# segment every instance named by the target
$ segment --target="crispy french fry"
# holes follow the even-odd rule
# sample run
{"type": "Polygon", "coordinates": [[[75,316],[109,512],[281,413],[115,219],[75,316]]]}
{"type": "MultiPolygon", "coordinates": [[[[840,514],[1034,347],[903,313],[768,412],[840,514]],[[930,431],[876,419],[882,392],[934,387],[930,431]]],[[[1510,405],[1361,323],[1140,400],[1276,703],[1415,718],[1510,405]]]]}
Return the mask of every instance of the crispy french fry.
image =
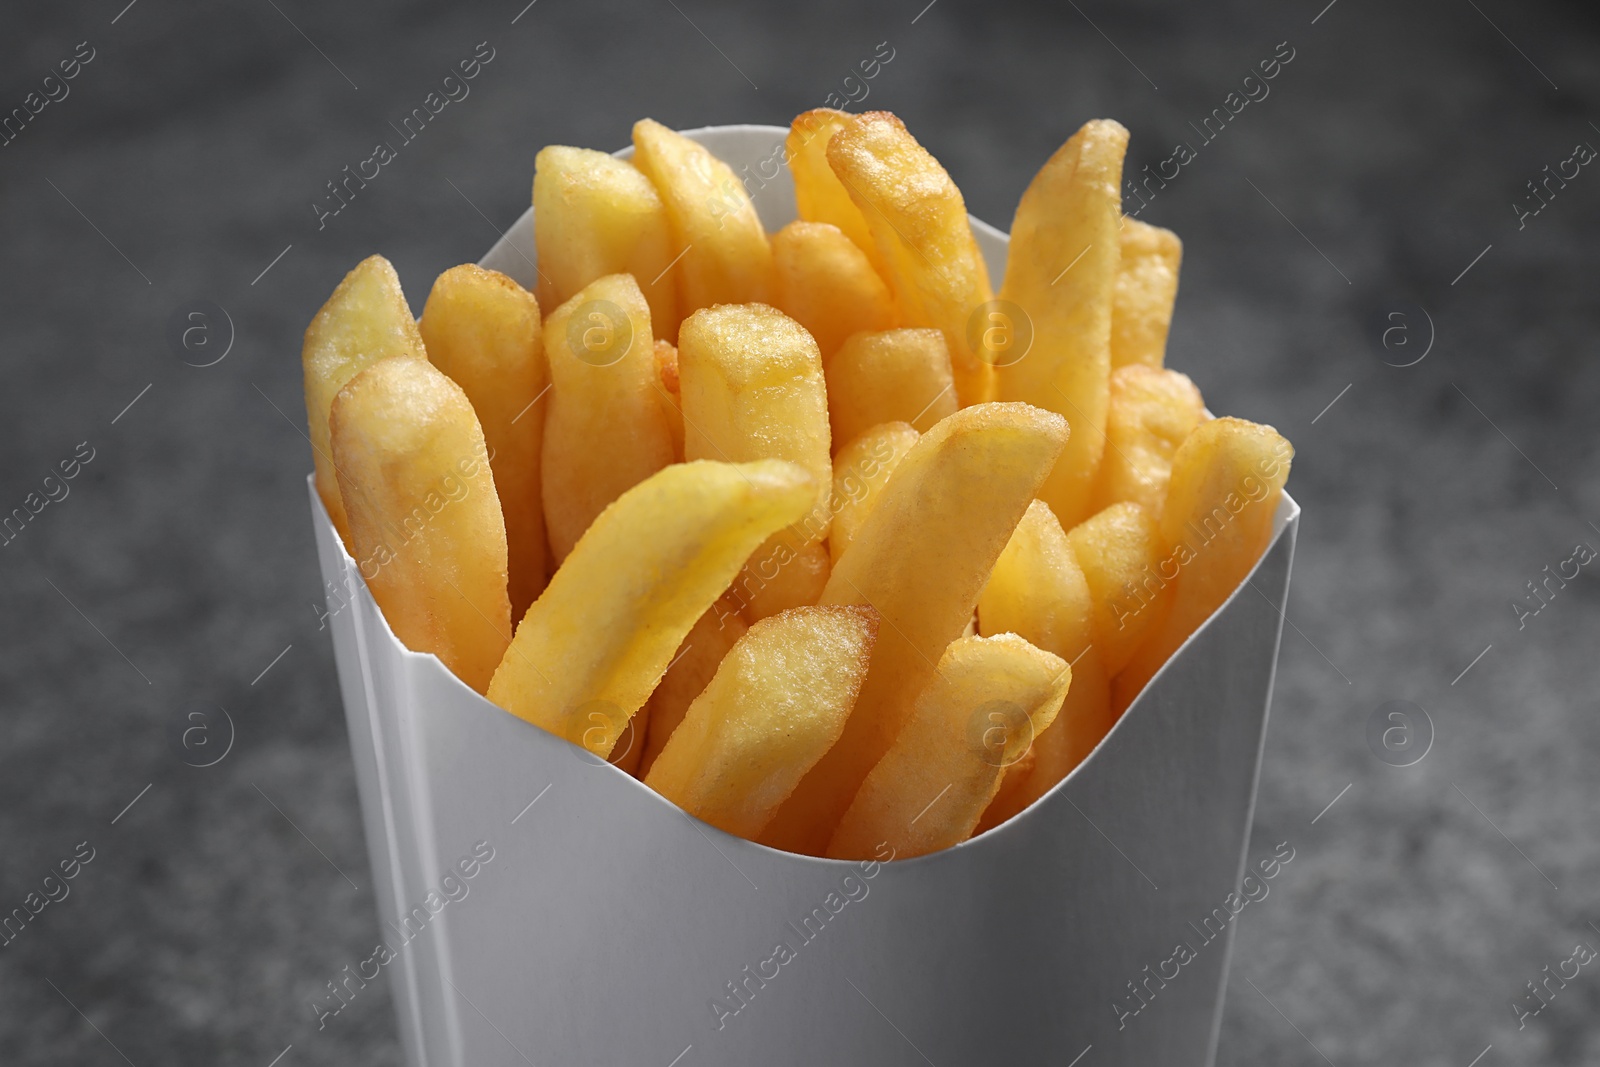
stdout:
{"type": "Polygon", "coordinates": [[[1110,712],[1109,679],[1098,648],[1093,647],[1093,602],[1089,585],[1057,518],[1044,501],[1033,501],[992,570],[978,605],[979,629],[986,636],[1011,632],[1073,665],[1073,681],[1057,720],[1034,739],[1031,761],[1007,767],[1002,788],[985,814],[979,828],[988,829],[1029,806],[1069,773],[1096,746],[1115,720],[1110,712]]]}
{"type": "Polygon", "coordinates": [[[539,300],[546,310],[560,305],[598,278],[623,273],[634,275],[649,305],[651,324],[658,336],[674,339],[679,321],[676,269],[672,261],[682,246],[674,246],[665,207],[651,180],[630,163],[599,151],[563,146],[547,146],[536,155],[533,191],[535,237],[539,274],[539,300]]]}
{"type": "Polygon", "coordinates": [[[832,858],[857,859],[872,857],[881,842],[888,842],[897,857],[914,857],[954,845],[970,836],[999,787],[1002,767],[1019,758],[1035,734],[1045,730],[1055,718],[1071,683],[1072,670],[1064,660],[1034,647],[1013,633],[988,637],[966,637],[950,643],[928,685],[916,701],[910,719],[862,783],[830,841],[826,854],[832,858]]]}
{"type": "Polygon", "coordinates": [[[852,335],[826,364],[829,411],[834,442],[848,442],[878,424],[897,421],[909,423],[919,432],[924,432],[958,408],[948,347],[940,330],[925,328],[908,328],[852,335]]]}
{"type": "Polygon", "coordinates": [[[638,774],[645,777],[693,701],[710,681],[722,659],[748,628],[735,605],[722,598],[704,613],[685,637],[668,669],[648,700],[648,729],[638,774]]]}
{"type": "Polygon", "coordinates": [[[889,748],[910,715],[912,702],[930,679],[936,659],[969,623],[990,570],[1062,447],[1067,428],[1060,416],[1026,405],[986,404],[959,410],[924,434],[901,462],[831,576],[821,604],[863,604],[877,609],[884,621],[868,677],[842,737],[804,780],[763,834],[763,842],[794,852],[820,852],[865,776],[889,748]]]}
{"type": "Polygon", "coordinates": [[[523,619],[486,693],[489,701],[604,758],[665,671],[686,634],[723,591],[754,548],[774,532],[796,521],[815,500],[815,482],[803,468],[776,459],[744,464],[693,462],[668,466],[621,495],[592,524],[523,619]]]}
{"type": "Polygon", "coordinates": [[[542,492],[549,543],[557,562],[563,561],[595,517],[620,494],[676,459],[667,415],[663,409],[647,304],[632,276],[621,274],[597,279],[551,313],[544,324],[544,347],[552,380],[542,447],[542,492]]]}
{"type": "Polygon", "coordinates": [[[857,607],[798,607],[757,623],[733,646],[702,693],[696,698],[646,777],[647,784],[691,814],[728,832],[753,839],[800,780],[840,735],[866,673],[878,625],[874,611],[857,607]]]}
{"type": "Polygon", "coordinates": [[[772,239],[777,306],[807,329],[817,342],[825,362],[831,359],[845,339],[859,331],[882,331],[893,326],[895,320],[890,292],[863,252],[838,228],[826,223],[795,221],[782,228],[772,239]]]}
{"type": "Polygon", "coordinates": [[[968,342],[971,317],[993,298],[986,266],[972,233],[962,194],[941,165],[910,135],[901,121],[889,112],[871,112],[852,118],[831,137],[826,148],[828,162],[864,216],[886,267],[886,276],[903,324],[941,329],[949,347],[958,399],[963,406],[994,399],[994,368],[968,342]]]}
{"type": "Polygon", "coordinates": [[[1111,364],[1113,369],[1137,363],[1160,369],[1163,364],[1165,349],[1178,286],[1182,249],[1181,239],[1171,231],[1125,217],[1120,234],[1120,263],[1116,279],[1111,324],[1111,364]]]}
{"type": "Polygon", "coordinates": [[[1031,325],[1032,343],[1024,355],[999,369],[1000,398],[1026,402],[1063,414],[1073,428],[1069,442],[1041,494],[1069,530],[1089,515],[1094,480],[1105,445],[1105,422],[1109,398],[1110,336],[1114,286],[1118,266],[1122,163],[1128,139],[1127,129],[1112,120],[1093,120],[1076,132],[1037,173],[1022,197],[1014,219],[1001,298],[1019,307],[1031,325]]]}
{"type": "Polygon", "coordinates": [[[425,348],[392,265],[383,256],[371,255],[346,275],[305,330],[303,349],[304,388],[317,491],[346,547],[352,547],[351,533],[332,460],[329,443],[329,413],[336,394],[358,372],[381,359],[393,356],[426,359],[425,348]]]}
{"type": "Polygon", "coordinates": [[[899,463],[916,443],[920,435],[908,423],[894,422],[873,427],[845,445],[835,457],[832,501],[833,517],[829,537],[829,547],[832,562],[835,566],[851,544],[899,463]]]}
{"type": "Polygon", "coordinates": [[[882,258],[865,217],[829,164],[827,157],[827,146],[833,135],[852,118],[848,113],[829,108],[820,108],[802,113],[794,119],[785,143],[786,157],[794,181],[798,217],[802,220],[832,224],[837,227],[866,254],[880,276],[887,277],[887,264],[882,258]]]}
{"type": "Polygon", "coordinates": [[[1158,519],[1164,504],[1173,456],[1183,441],[1206,416],[1200,392],[1188,377],[1178,372],[1135,364],[1113,370],[1110,380],[1110,396],[1106,428],[1107,447],[1102,459],[1093,496],[1097,510],[1121,501],[1137,502],[1158,519]]]}
{"type": "Polygon", "coordinates": [[[334,398],[330,415],[331,452],[351,529],[353,557],[396,636],[411,650],[433,653],[467,685],[482,693],[511,637],[505,528],[480,424],[464,391],[426,360],[404,356],[377,361],[350,379],[334,398]]]}
{"type": "Polygon", "coordinates": [[[1128,705],[1167,659],[1243,582],[1271,541],[1274,515],[1291,466],[1293,447],[1272,428],[1235,418],[1218,418],[1200,424],[1176,452],[1159,534],[1166,551],[1157,568],[1162,578],[1175,571],[1175,578],[1169,579],[1171,606],[1113,683],[1113,705],[1120,710],[1128,705]]]}
{"type": "Polygon", "coordinates": [[[683,461],[684,433],[680,396],[677,348],[670,342],[659,339],[654,343],[654,352],[658,374],[658,395],[673,444],[674,461],[683,461]]]}
{"type": "Polygon", "coordinates": [[[725,303],[770,302],[773,298],[773,265],[770,244],[748,193],[732,169],[701,145],[647,118],[633,126],[634,164],[648,176],[663,200],[676,248],[680,314],[685,318],[695,310],[725,303]]]}
{"type": "Polygon", "coordinates": [[[1104,660],[1107,672],[1113,675],[1123,669],[1147,634],[1163,618],[1170,602],[1165,590],[1170,578],[1161,576],[1161,537],[1156,519],[1139,504],[1124,502],[1109,506],[1073,528],[1066,536],[1091,593],[1094,643],[1104,660]]]}
{"type": "Polygon", "coordinates": [[[519,620],[544,585],[546,544],[540,486],[540,456],[546,407],[538,402],[550,382],[544,358],[539,306],[533,295],[505,275],[469,264],[448,269],[435,282],[418,325],[432,363],[463,388],[477,415],[488,447],[495,486],[502,506],[509,554],[508,588],[512,620],[519,620]]]}

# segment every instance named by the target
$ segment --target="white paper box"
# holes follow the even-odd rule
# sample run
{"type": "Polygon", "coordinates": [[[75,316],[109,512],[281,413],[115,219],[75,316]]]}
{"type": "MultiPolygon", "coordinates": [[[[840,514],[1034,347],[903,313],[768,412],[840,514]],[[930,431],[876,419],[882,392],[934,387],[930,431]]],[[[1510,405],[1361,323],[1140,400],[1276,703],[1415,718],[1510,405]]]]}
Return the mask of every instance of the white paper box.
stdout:
{"type": "MultiPolygon", "coordinates": [[[[1164,667],[1093,754],[1053,791],[1015,819],[954,849],[908,861],[870,865],[793,856],[733,837],[689,817],[634,779],[490,704],[451,675],[434,656],[408,652],[392,634],[311,488],[311,504],[338,668],[384,938],[396,955],[386,966],[411,1067],[590,1067],[1067,1065],[1092,1045],[1082,1067],[1185,1067],[1213,1062],[1234,923],[1212,919],[1252,863],[1272,853],[1272,843],[1246,853],[1299,510],[1286,495],[1276,517],[1274,541],[1248,580],[1164,667]],[[494,853],[470,878],[444,876],[481,841],[494,853]],[[1195,958],[1169,964],[1180,941],[1195,958]]],[[[689,132],[743,174],[769,231],[793,218],[792,183],[777,151],[785,129],[738,125],[689,132]]],[[[530,210],[482,262],[532,287],[535,254],[530,210]]],[[[973,227],[996,281],[1003,275],[1005,235],[976,220],[973,227]]]]}

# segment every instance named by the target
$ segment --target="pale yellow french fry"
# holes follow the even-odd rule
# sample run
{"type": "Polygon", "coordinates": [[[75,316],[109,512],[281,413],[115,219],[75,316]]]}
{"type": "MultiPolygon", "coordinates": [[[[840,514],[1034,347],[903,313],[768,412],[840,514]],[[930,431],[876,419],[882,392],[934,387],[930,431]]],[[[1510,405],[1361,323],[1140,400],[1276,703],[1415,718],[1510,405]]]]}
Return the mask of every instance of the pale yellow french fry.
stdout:
{"type": "Polygon", "coordinates": [[[736,607],[724,598],[718,600],[695,624],[685,637],[668,669],[648,700],[648,729],[638,774],[642,778],[646,775],[684,716],[689,706],[705,687],[727,653],[748,628],[736,607]]]}
{"type": "Polygon", "coordinates": [[[813,334],[826,363],[850,335],[860,331],[882,331],[894,325],[895,320],[890,292],[863,252],[840,229],[827,223],[795,221],[782,228],[772,239],[775,270],[777,306],[813,334]]]}
{"type": "Polygon", "coordinates": [[[1124,501],[1102,510],[1072,529],[1067,537],[1091,593],[1094,643],[1104,659],[1108,674],[1115,675],[1126,665],[1149,632],[1164,617],[1171,596],[1167,591],[1173,576],[1161,574],[1161,537],[1156,519],[1140,505],[1124,501]]]}
{"type": "Polygon", "coordinates": [[[1118,266],[1122,163],[1128,139],[1127,129],[1112,120],[1093,120],[1084,126],[1041,168],[1024,193],[1014,218],[1000,299],[1019,307],[1031,329],[1032,341],[1025,354],[999,369],[999,394],[1002,399],[1027,402],[1062,414],[1072,426],[1072,437],[1040,495],[1069,529],[1090,515],[1093,483],[1105,446],[1105,423],[1109,397],[1110,335],[1114,289],[1118,266]]]}
{"type": "Polygon", "coordinates": [[[683,461],[684,433],[680,396],[677,348],[670,342],[658,338],[653,346],[658,374],[658,395],[673,443],[675,461],[683,461]]]}
{"type": "Polygon", "coordinates": [[[634,164],[649,177],[663,200],[676,248],[680,314],[685,318],[695,310],[725,303],[770,302],[773,298],[773,260],[768,238],[749,195],[733,170],[701,145],[647,118],[633,126],[634,164]]]}
{"type": "Polygon", "coordinates": [[[1055,722],[1034,739],[1031,762],[1007,767],[1002,787],[980,825],[984,830],[1025,809],[1067,775],[1096,746],[1115,721],[1110,712],[1109,681],[1099,650],[1093,646],[1093,602],[1089,585],[1058,520],[1046,503],[1033,501],[992,570],[978,605],[979,629],[986,636],[1012,632],[1073,665],[1073,682],[1055,722]]]}
{"type": "Polygon", "coordinates": [[[1171,231],[1125,217],[1120,234],[1120,264],[1116,278],[1111,327],[1111,365],[1115,368],[1136,364],[1159,368],[1163,365],[1165,349],[1178,286],[1182,251],[1182,241],[1171,231]]]}
{"type": "Polygon", "coordinates": [[[508,589],[512,619],[518,621],[544,585],[546,545],[540,484],[540,454],[546,410],[541,398],[549,385],[549,373],[544,359],[539,305],[533,295],[505,275],[470,264],[453,267],[439,276],[430,292],[419,328],[431,362],[463,388],[476,413],[486,439],[495,486],[502,506],[509,554],[508,589]]]}
{"type": "Polygon", "coordinates": [[[920,435],[908,423],[894,422],[873,427],[846,444],[834,458],[833,494],[832,499],[833,518],[829,535],[830,557],[835,566],[852,543],[899,463],[916,443],[920,435]]]}
{"type": "Polygon", "coordinates": [[[694,816],[729,833],[753,839],[802,777],[839,737],[867,670],[879,620],[871,609],[846,607],[797,607],[757,623],[732,647],[703,692],[696,698],[644,780],[647,784],[694,816]]]}
{"type": "Polygon", "coordinates": [[[480,425],[464,390],[425,360],[403,355],[375,362],[350,379],[334,398],[330,415],[331,452],[351,529],[353,557],[395,635],[412,651],[433,653],[466,684],[483,693],[511,637],[505,527],[480,425]]]}
{"type": "Polygon", "coordinates": [[[542,492],[549,543],[557,563],[562,562],[595,517],[622,492],[674,461],[676,454],[663,402],[647,303],[632,276],[621,274],[597,279],[551,313],[544,324],[544,347],[552,380],[542,446],[542,492]]]}
{"type": "Polygon", "coordinates": [[[886,267],[886,276],[903,325],[939,328],[944,333],[951,356],[957,396],[962,406],[994,399],[994,368],[971,344],[968,331],[974,317],[993,297],[987,268],[973,236],[962,194],[941,165],[912,137],[898,118],[887,112],[871,112],[850,119],[827,143],[827,161],[863,214],[886,267]]]}
{"type": "Polygon", "coordinates": [[[672,261],[682,246],[674,246],[665,206],[651,181],[632,164],[595,150],[551,145],[536,155],[533,195],[535,237],[539,274],[539,299],[546,310],[560,305],[600,277],[624,273],[634,275],[649,305],[651,324],[658,336],[674,339],[679,320],[676,268],[672,261]]]}
{"type": "Polygon", "coordinates": [[[1121,501],[1134,501],[1158,519],[1164,505],[1173,457],[1181,443],[1206,416],[1200,392],[1188,377],[1178,372],[1135,364],[1113,370],[1110,380],[1110,395],[1106,428],[1107,447],[1103,456],[1093,496],[1097,510],[1121,501]]]}
{"type": "Polygon", "coordinates": [[[881,277],[887,277],[887,268],[863,214],[829,164],[826,153],[829,139],[853,117],[832,108],[819,108],[802,113],[794,119],[785,143],[786,157],[794,182],[798,217],[803,220],[827,223],[837,227],[866,254],[881,277]]]}
{"type": "Polygon", "coordinates": [[[488,689],[489,701],[604,758],[657,684],[686,634],[727,586],[754,548],[777,530],[795,522],[815,500],[814,480],[804,469],[775,459],[743,464],[700,461],[668,466],[624,493],[596,519],[524,617],[488,689]]]}
{"type": "Polygon", "coordinates": [[[998,789],[1002,767],[1020,756],[1035,734],[1045,730],[1055,718],[1072,681],[1072,670],[1064,660],[1033,646],[1013,633],[988,637],[964,637],[950,644],[905,726],[862,783],[830,841],[826,855],[842,859],[868,859],[886,841],[899,859],[945,849],[969,838],[998,789]]]}
{"type": "Polygon", "coordinates": [[[1177,450],[1159,529],[1165,551],[1158,567],[1158,574],[1176,573],[1170,585],[1171,606],[1113,683],[1113,703],[1119,710],[1126,707],[1180,645],[1239,587],[1271,541],[1273,520],[1292,462],[1293,448],[1274,428],[1234,418],[1218,418],[1200,424],[1177,450]]]}
{"type": "Polygon", "coordinates": [[[424,345],[391,263],[376,254],[365,259],[347,274],[305,330],[303,349],[304,388],[317,491],[346,547],[351,547],[351,534],[332,460],[329,443],[329,413],[336,394],[359,371],[382,359],[394,356],[426,359],[424,345]]]}
{"type": "Polygon", "coordinates": [[[866,775],[887,750],[909,717],[912,703],[929,680],[939,655],[969,624],[989,572],[1061,449],[1068,427],[1058,415],[1025,405],[985,404],[959,410],[923,435],[900,463],[830,577],[821,604],[861,604],[877,609],[884,621],[866,682],[841,739],[808,775],[763,834],[762,842],[793,851],[819,853],[866,775]]]}
{"type": "Polygon", "coordinates": [[[958,408],[948,347],[941,331],[928,328],[907,328],[876,332],[857,333],[850,337],[826,364],[828,400],[834,442],[849,442],[870,428],[886,422],[907,422],[921,433],[958,408]]]}

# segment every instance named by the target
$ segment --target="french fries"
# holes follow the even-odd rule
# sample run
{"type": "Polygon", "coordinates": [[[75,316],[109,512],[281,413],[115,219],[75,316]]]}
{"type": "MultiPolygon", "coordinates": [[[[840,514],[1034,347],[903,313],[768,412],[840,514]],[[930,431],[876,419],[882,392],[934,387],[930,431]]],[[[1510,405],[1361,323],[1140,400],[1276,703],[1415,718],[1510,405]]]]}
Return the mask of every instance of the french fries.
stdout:
{"type": "Polygon", "coordinates": [[[817,343],[826,363],[846,339],[856,332],[884,330],[894,325],[895,317],[889,290],[866,256],[839,228],[826,223],[796,221],[784,227],[772,239],[778,308],[805,327],[817,343]]]}
{"type": "Polygon", "coordinates": [[[1031,322],[1033,341],[1027,353],[999,369],[1000,399],[1025,402],[1063,414],[1072,428],[1071,438],[1041,494],[1067,529],[1089,516],[1092,486],[1105,446],[1105,419],[1109,400],[1110,336],[1114,286],[1118,266],[1122,163],[1128,139],[1127,130],[1112,120],[1094,120],[1075,133],[1040,170],[1023,195],[1014,220],[1000,299],[1017,305],[1031,322]]]}
{"type": "Polygon", "coordinates": [[[798,218],[803,220],[834,225],[865,253],[881,277],[888,277],[888,270],[861,209],[828,163],[827,148],[832,136],[852,118],[848,113],[828,108],[820,108],[802,113],[794,119],[785,143],[785,154],[794,182],[798,218]]]}
{"type": "Polygon", "coordinates": [[[756,623],[729,651],[709,683],[692,704],[644,779],[645,783],[693,815],[732,834],[755,838],[801,778],[839,737],[865,676],[878,625],[874,611],[857,607],[797,607],[756,623]]]}
{"type": "Polygon", "coordinates": [[[957,396],[962,406],[994,400],[994,369],[968,342],[971,316],[993,298],[986,266],[971,231],[963,197],[942,166],[912,137],[898,117],[886,112],[872,112],[851,118],[828,140],[827,161],[866,220],[880,254],[900,316],[906,325],[933,327],[943,331],[951,354],[957,396]]]}
{"type": "Polygon", "coordinates": [[[724,597],[705,612],[686,635],[670,666],[648,700],[648,728],[638,771],[640,777],[646,776],[673,732],[682,721],[689,706],[711,680],[723,658],[748,629],[735,604],[729,604],[724,597]]]}
{"type": "Polygon", "coordinates": [[[1125,217],[1119,234],[1120,262],[1116,277],[1111,324],[1111,364],[1114,369],[1135,364],[1158,368],[1163,366],[1167,339],[1177,291],[1182,251],[1181,240],[1171,231],[1125,217]]]}
{"type": "Polygon", "coordinates": [[[681,407],[677,349],[672,343],[659,338],[654,344],[654,353],[658,375],[657,393],[672,442],[675,461],[681,462],[684,458],[684,427],[681,407]]]}
{"type": "Polygon", "coordinates": [[[1169,604],[1165,581],[1161,576],[1161,537],[1155,518],[1137,503],[1125,502],[1110,506],[1072,529],[1067,537],[1088,586],[1093,605],[1092,618],[1094,641],[1110,674],[1115,675],[1128,663],[1148,632],[1163,617],[1169,604]]]}
{"type": "Polygon", "coordinates": [[[512,634],[507,593],[507,542],[500,504],[477,417],[463,389],[423,359],[402,356],[377,361],[350,379],[334,398],[329,418],[331,452],[352,535],[350,545],[364,579],[400,641],[414,651],[433,653],[470,687],[484,693],[512,634]]]}
{"type": "Polygon", "coordinates": [[[463,388],[482,426],[494,482],[503,512],[509,567],[508,589],[512,620],[519,620],[544,584],[546,544],[540,486],[540,457],[546,410],[539,402],[550,382],[543,352],[540,313],[536,298],[507,276],[469,264],[451,268],[437,278],[418,326],[431,362],[463,388]]]}
{"type": "Polygon", "coordinates": [[[839,451],[834,460],[833,517],[829,537],[830,557],[835,566],[850,545],[887,484],[890,476],[921,435],[909,425],[901,421],[877,425],[856,438],[839,451]]]}
{"type": "Polygon", "coordinates": [[[969,837],[999,786],[1002,767],[1020,758],[1035,735],[1051,725],[1071,684],[1072,670],[1064,660],[1038,649],[1012,633],[988,637],[964,637],[949,643],[929,684],[917,699],[908,722],[863,782],[827,846],[827,856],[842,859],[869,859],[882,842],[888,842],[897,857],[913,857],[954,845],[969,837]]]}
{"type": "Polygon", "coordinates": [[[909,423],[919,432],[925,432],[957,408],[949,351],[943,334],[936,329],[906,329],[857,333],[844,342],[826,366],[829,413],[835,442],[849,442],[876,425],[897,421],[909,423]]]}
{"type": "Polygon", "coordinates": [[[1116,369],[1111,376],[1106,432],[1107,442],[1093,496],[1097,510],[1121,501],[1136,502],[1158,518],[1165,500],[1174,452],[1206,416],[1201,394],[1188,377],[1177,372],[1136,364],[1116,369]]]}
{"type": "Polygon", "coordinates": [[[329,416],[336,393],[356,374],[376,361],[393,356],[426,359],[425,348],[391,263],[376,254],[362,261],[343,279],[305,331],[302,360],[309,435],[312,446],[316,489],[344,544],[351,546],[351,533],[330,450],[329,416]]]}
{"type": "Polygon", "coordinates": [[[552,380],[541,454],[543,507],[551,550],[557,562],[563,561],[596,516],[624,491],[676,460],[668,413],[664,409],[647,303],[632,276],[618,273],[594,281],[551,313],[544,324],[544,347],[552,380]]]}

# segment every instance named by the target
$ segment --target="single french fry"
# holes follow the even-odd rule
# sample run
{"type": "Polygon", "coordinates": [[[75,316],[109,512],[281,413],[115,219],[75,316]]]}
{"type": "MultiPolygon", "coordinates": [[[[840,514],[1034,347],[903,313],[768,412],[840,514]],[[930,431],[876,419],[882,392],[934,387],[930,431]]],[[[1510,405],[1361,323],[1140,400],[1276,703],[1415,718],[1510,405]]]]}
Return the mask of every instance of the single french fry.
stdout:
{"type": "Polygon", "coordinates": [[[647,118],[633,127],[634,164],[650,178],[665,205],[675,247],[680,314],[685,318],[696,310],[724,303],[769,302],[774,298],[772,250],[751,198],[733,170],[701,145],[647,118]]]}
{"type": "Polygon", "coordinates": [[[305,330],[303,349],[304,389],[308,420],[308,433],[314,452],[315,485],[332,522],[347,548],[352,547],[351,533],[331,455],[329,423],[331,406],[337,393],[358,372],[381,359],[396,356],[426,360],[424,345],[391,263],[376,254],[365,259],[347,274],[305,330]]]}
{"type": "Polygon", "coordinates": [[[658,374],[658,396],[673,444],[673,453],[676,461],[681,462],[684,457],[684,431],[680,397],[680,386],[677,348],[670,342],[658,338],[653,346],[658,374]]]}
{"type": "Polygon", "coordinates": [[[800,114],[794,119],[785,143],[786,158],[794,181],[798,217],[803,220],[834,225],[865,253],[880,276],[887,277],[887,268],[862,211],[830,166],[827,157],[827,146],[833,135],[853,117],[847,113],[829,108],[818,108],[800,114]]]}
{"type": "Polygon", "coordinates": [[[1158,519],[1164,505],[1174,453],[1192,431],[1206,416],[1201,394],[1188,377],[1175,371],[1134,364],[1112,371],[1106,431],[1107,447],[1103,455],[1093,497],[1097,510],[1121,501],[1135,501],[1158,519]]]}
{"type": "Polygon", "coordinates": [[[596,516],[623,492],[676,459],[667,415],[663,410],[647,303],[632,276],[621,273],[596,280],[550,314],[544,325],[544,347],[552,379],[542,446],[542,492],[549,543],[557,562],[563,561],[596,516]]]}
{"type": "Polygon", "coordinates": [[[710,681],[722,659],[748,628],[736,606],[721,598],[704,613],[685,637],[668,669],[648,700],[648,729],[638,774],[641,778],[645,777],[694,700],[710,681]]]}
{"type": "Polygon", "coordinates": [[[676,269],[672,261],[682,246],[675,246],[664,205],[652,182],[631,163],[595,150],[551,145],[536,154],[532,196],[541,306],[548,309],[558,306],[601,277],[625,273],[634,276],[649,305],[651,324],[657,335],[674,339],[679,321],[676,269]]]}
{"type": "Polygon", "coordinates": [[[949,348],[958,400],[962,406],[994,400],[994,369],[968,341],[972,316],[994,298],[986,266],[972,233],[963,197],[942,166],[910,135],[901,121],[889,112],[871,112],[852,118],[831,137],[826,148],[829,164],[863,214],[886,267],[886,275],[903,325],[940,328],[949,348]]]}
{"type": "Polygon", "coordinates": [[[814,336],[826,364],[849,336],[860,331],[882,331],[894,325],[895,319],[890,292],[863,252],[836,227],[826,223],[795,221],[782,228],[772,239],[776,284],[776,306],[804,327],[814,336]]]}
{"type": "Polygon", "coordinates": [[[805,773],[839,737],[867,670],[879,620],[871,609],[856,607],[798,607],[756,623],[731,649],[702,693],[695,699],[644,781],[693,816],[731,833],[754,839],[805,773]]]}
{"type": "Polygon", "coordinates": [[[1273,428],[1234,418],[1217,418],[1199,425],[1176,452],[1159,534],[1166,551],[1157,568],[1163,576],[1172,570],[1171,606],[1113,683],[1113,705],[1124,709],[1181,644],[1239,587],[1271,541],[1274,516],[1290,469],[1294,448],[1273,428]]]}
{"type": "Polygon", "coordinates": [[[433,653],[466,684],[483,693],[511,637],[505,528],[480,424],[464,391],[426,360],[403,356],[377,361],[350,379],[334,398],[330,414],[330,449],[352,534],[352,554],[395,635],[412,651],[433,653]]]}
{"type": "Polygon", "coordinates": [[[497,494],[503,511],[509,555],[508,591],[513,621],[519,620],[544,585],[546,544],[540,486],[540,457],[546,408],[540,401],[550,382],[544,358],[539,306],[534,296],[505,275],[468,263],[445,271],[433,284],[419,328],[431,362],[464,389],[483,429],[497,494]]]}
{"type": "Polygon", "coordinates": [[[931,328],[909,328],[856,334],[848,338],[826,365],[829,410],[834,442],[849,442],[870,428],[886,422],[906,422],[922,433],[958,408],[949,353],[943,333],[931,328]]]}
{"type": "Polygon", "coordinates": [[[908,722],[862,783],[830,841],[826,855],[837,859],[868,859],[883,841],[894,847],[896,857],[909,858],[949,847],[969,838],[999,786],[1002,767],[1018,758],[1036,734],[1046,729],[1055,718],[1072,681],[1072,670],[1063,659],[1034,647],[1013,633],[994,636],[960,638],[946,649],[926,689],[918,697],[908,722]]]}
{"type": "Polygon", "coordinates": [[[1127,129],[1112,120],[1093,120],[1076,132],[1037,173],[1022,198],[1014,218],[1000,299],[1018,307],[1031,326],[1032,342],[1025,354],[999,369],[999,394],[1002,399],[1027,402],[1062,414],[1072,427],[1072,436],[1041,494],[1069,530],[1090,514],[1092,485],[1105,447],[1105,420],[1109,400],[1110,336],[1114,287],[1118,266],[1122,163],[1128,139],[1127,129]]]}
{"type": "Polygon", "coordinates": [[[1091,594],[1094,643],[1104,659],[1107,672],[1112,675],[1122,670],[1149,632],[1164,616],[1170,602],[1169,586],[1173,575],[1161,573],[1161,535],[1155,518],[1140,505],[1124,501],[1102,510],[1072,529],[1067,537],[1091,594]]]}
{"type": "Polygon", "coordinates": [[[804,780],[763,834],[762,842],[793,851],[819,853],[863,780],[894,741],[944,649],[969,624],[989,572],[1062,447],[1067,428],[1060,416],[1025,405],[989,404],[962,409],[924,433],[901,462],[832,574],[820,604],[863,604],[875,608],[884,620],[868,677],[842,737],[804,780]]]}
{"type": "Polygon", "coordinates": [[[775,459],[743,464],[696,462],[668,466],[621,495],[594,521],[520,623],[487,691],[489,701],[605,758],[633,715],[645,702],[687,633],[718,597],[756,546],[777,530],[796,521],[816,498],[813,478],[801,468],[775,459]]]}
{"type": "Polygon", "coordinates": [[[1116,279],[1111,325],[1111,364],[1114,369],[1137,363],[1159,369],[1163,365],[1165,349],[1178,286],[1183,242],[1171,231],[1125,217],[1120,234],[1120,263],[1116,279]]]}
{"type": "Polygon", "coordinates": [[[873,427],[845,445],[835,457],[832,502],[833,518],[829,535],[829,551],[834,566],[852,543],[899,463],[916,443],[920,435],[908,423],[892,422],[873,427]]]}
{"type": "Polygon", "coordinates": [[[832,563],[827,544],[819,541],[805,541],[791,529],[776,535],[752,556],[727,594],[739,603],[746,621],[752,623],[792,608],[817,604],[829,579],[832,563]]]}

